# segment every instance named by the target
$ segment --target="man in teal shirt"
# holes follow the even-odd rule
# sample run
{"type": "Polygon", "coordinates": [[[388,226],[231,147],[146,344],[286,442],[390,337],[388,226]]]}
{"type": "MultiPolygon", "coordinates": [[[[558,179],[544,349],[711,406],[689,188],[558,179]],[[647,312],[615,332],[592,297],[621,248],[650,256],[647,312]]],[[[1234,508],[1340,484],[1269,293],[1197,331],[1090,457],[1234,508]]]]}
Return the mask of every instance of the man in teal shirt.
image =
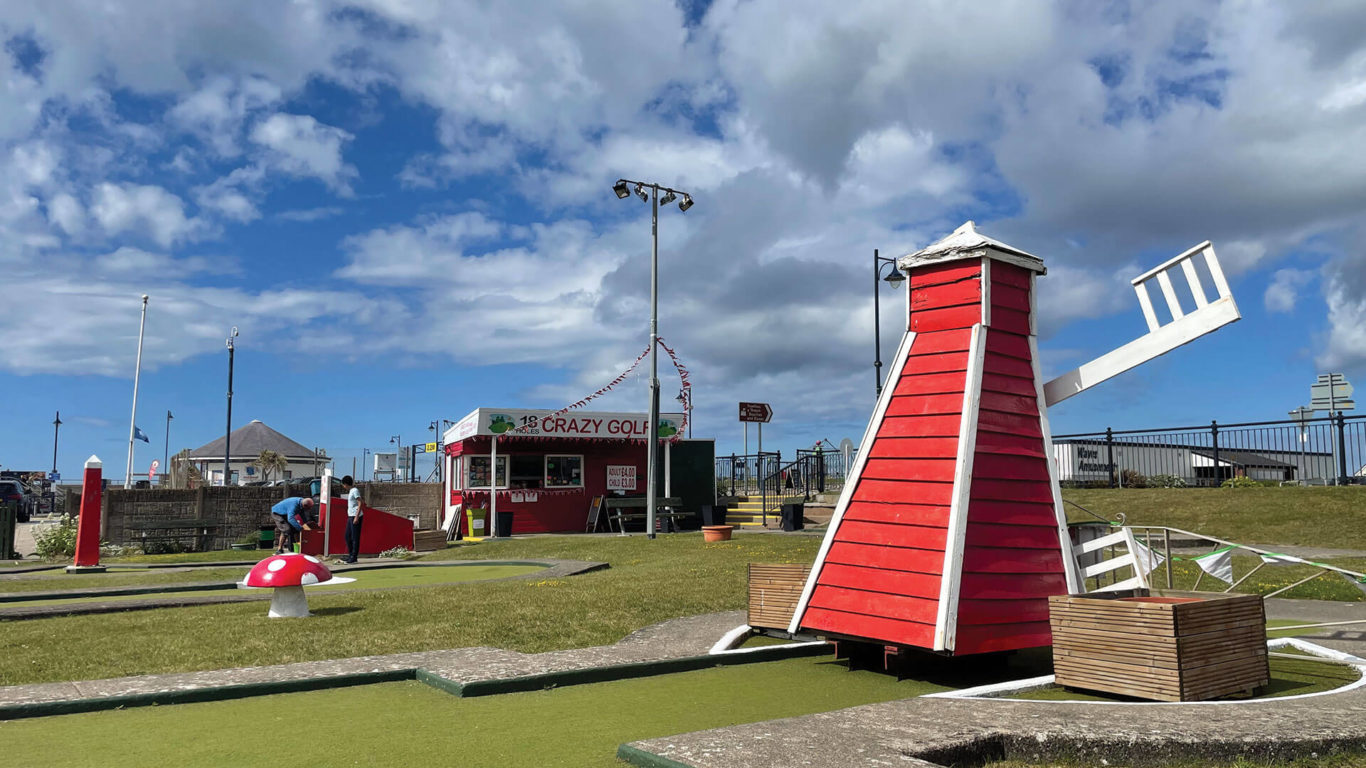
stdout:
{"type": "Polygon", "coordinates": [[[277,545],[276,554],[281,554],[292,550],[297,532],[307,529],[312,530],[311,522],[312,518],[311,513],[314,503],[312,499],[307,497],[290,497],[274,505],[271,510],[272,517],[275,523],[277,545]]]}

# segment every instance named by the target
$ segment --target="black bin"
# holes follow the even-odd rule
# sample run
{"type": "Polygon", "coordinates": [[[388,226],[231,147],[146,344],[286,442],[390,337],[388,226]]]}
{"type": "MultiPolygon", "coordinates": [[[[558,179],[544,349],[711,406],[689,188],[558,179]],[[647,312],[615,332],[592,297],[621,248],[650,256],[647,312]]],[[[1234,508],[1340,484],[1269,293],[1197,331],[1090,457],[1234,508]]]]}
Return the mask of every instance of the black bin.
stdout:
{"type": "Polygon", "coordinates": [[[703,525],[726,525],[728,506],[723,504],[716,505],[702,505],[701,509],[703,525]]]}
{"type": "Polygon", "coordinates": [[[512,537],[513,518],[514,513],[510,511],[498,511],[496,519],[496,524],[495,535],[498,537],[512,537]]]}
{"type": "Polygon", "coordinates": [[[781,518],[782,530],[787,531],[803,530],[804,526],[803,518],[804,516],[804,503],[791,503],[781,505],[781,518]]]}

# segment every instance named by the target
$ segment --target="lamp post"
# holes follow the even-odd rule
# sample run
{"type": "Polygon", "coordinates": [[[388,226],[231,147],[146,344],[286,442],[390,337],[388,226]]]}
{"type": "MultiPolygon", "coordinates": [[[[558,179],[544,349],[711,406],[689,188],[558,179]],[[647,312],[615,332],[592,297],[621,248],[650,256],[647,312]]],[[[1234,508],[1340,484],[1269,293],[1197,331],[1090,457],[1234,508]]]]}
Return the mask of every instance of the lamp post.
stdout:
{"type": "Polygon", "coordinates": [[[656,537],[657,466],[658,456],[659,388],[657,356],[658,333],[658,214],[660,203],[667,205],[680,197],[679,210],[684,213],[694,204],[689,194],[657,184],[624,179],[619,179],[612,187],[619,200],[631,195],[630,185],[634,184],[634,192],[641,200],[652,203],[651,301],[649,355],[650,359],[649,414],[646,437],[647,455],[647,516],[646,520],[647,536],[652,539],[656,537]],[[661,190],[665,194],[661,200],[661,190]]]}
{"type": "Polygon", "coordinates": [[[233,373],[235,346],[233,341],[238,335],[238,328],[233,326],[226,341],[228,352],[227,422],[226,426],[222,485],[226,487],[230,481],[230,465],[231,419],[233,388],[233,373]]]}
{"type": "Polygon", "coordinates": [[[130,426],[127,461],[124,486],[126,490],[133,487],[132,473],[133,467],[134,442],[137,429],[135,424],[140,373],[140,365],[145,327],[145,320],[149,295],[143,294],[141,298],[142,306],[137,355],[136,359],[134,388],[130,426]]]}
{"type": "Polygon", "coordinates": [[[172,414],[168,409],[166,417],[165,438],[163,464],[163,471],[170,474],[170,466],[168,461],[169,457],[169,433],[170,423],[173,418],[172,414]]]}
{"type": "Polygon", "coordinates": [[[59,429],[62,423],[60,419],[59,411],[55,412],[54,425],[54,444],[53,459],[52,474],[56,476],[57,470],[58,437],[59,429]]]}
{"type": "Polygon", "coordinates": [[[898,287],[906,278],[896,266],[896,259],[878,256],[878,249],[874,249],[874,288],[873,292],[874,300],[875,372],[876,395],[880,397],[882,389],[883,378],[881,374],[882,361],[880,355],[880,310],[879,293],[880,283],[884,281],[890,284],[894,287],[898,287]],[[888,265],[892,266],[889,272],[884,278],[883,273],[888,265]]]}
{"type": "Polygon", "coordinates": [[[397,483],[400,460],[402,452],[402,444],[400,435],[391,436],[390,443],[396,445],[395,469],[390,480],[397,483]]]}
{"type": "Polygon", "coordinates": [[[363,448],[362,467],[361,465],[362,480],[364,481],[367,475],[368,469],[368,457],[370,453],[370,449],[366,448],[363,448]]]}

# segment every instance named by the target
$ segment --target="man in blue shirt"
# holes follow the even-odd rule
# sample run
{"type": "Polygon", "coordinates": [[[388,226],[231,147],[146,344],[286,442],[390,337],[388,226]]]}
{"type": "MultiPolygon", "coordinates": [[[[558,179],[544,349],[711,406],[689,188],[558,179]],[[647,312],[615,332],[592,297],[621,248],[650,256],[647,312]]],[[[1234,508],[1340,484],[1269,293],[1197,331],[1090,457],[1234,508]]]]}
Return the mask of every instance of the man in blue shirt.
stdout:
{"type": "Polygon", "coordinates": [[[312,518],[311,511],[314,504],[313,499],[306,497],[290,497],[274,505],[271,510],[272,517],[275,523],[277,548],[275,554],[292,552],[296,533],[302,530],[312,530],[311,522],[312,518]]]}

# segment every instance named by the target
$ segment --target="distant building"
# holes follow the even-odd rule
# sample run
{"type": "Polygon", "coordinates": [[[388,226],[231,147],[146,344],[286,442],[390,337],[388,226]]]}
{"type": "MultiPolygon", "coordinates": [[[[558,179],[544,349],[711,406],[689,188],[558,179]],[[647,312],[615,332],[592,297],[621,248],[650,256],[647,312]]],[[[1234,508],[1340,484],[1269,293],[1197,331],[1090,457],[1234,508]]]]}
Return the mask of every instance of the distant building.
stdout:
{"type": "MultiPolygon", "coordinates": [[[[261,469],[252,465],[266,449],[282,455],[288,462],[282,478],[277,470],[270,474],[270,480],[287,479],[316,476],[330,460],[325,453],[315,455],[314,451],[257,420],[235,430],[231,434],[229,465],[231,476],[229,484],[240,485],[265,480],[261,469]]],[[[189,455],[191,461],[199,470],[208,485],[218,485],[222,482],[225,442],[224,436],[191,451],[189,455]]]]}
{"type": "Polygon", "coordinates": [[[1180,478],[1189,485],[1217,485],[1226,479],[1242,476],[1256,480],[1290,482],[1323,482],[1337,476],[1332,452],[1271,448],[1225,448],[1218,451],[1216,467],[1215,452],[1211,447],[1149,441],[1116,440],[1110,448],[1104,439],[1077,439],[1059,438],[1052,442],[1060,483],[1109,483],[1112,457],[1116,481],[1121,481],[1124,471],[1132,470],[1146,477],[1168,475],[1180,478]]]}

